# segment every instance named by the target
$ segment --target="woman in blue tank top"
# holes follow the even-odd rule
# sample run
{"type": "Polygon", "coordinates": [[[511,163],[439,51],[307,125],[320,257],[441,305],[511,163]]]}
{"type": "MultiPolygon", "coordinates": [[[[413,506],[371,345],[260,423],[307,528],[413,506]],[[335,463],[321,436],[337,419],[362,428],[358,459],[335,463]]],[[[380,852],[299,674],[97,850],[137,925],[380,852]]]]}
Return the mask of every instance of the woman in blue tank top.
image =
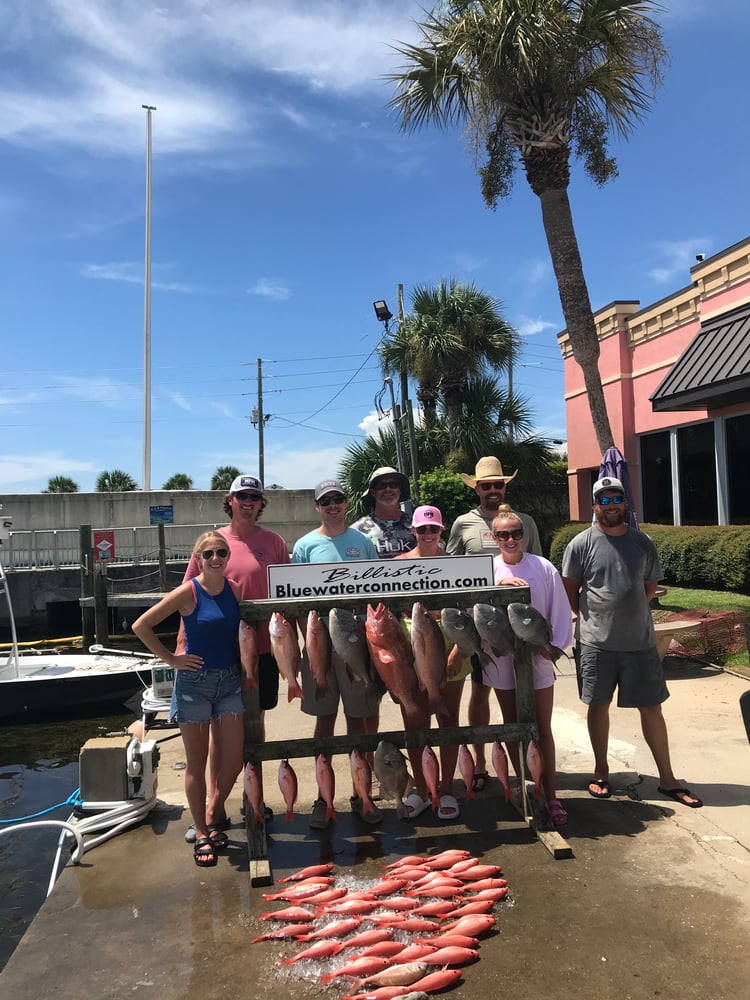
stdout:
{"type": "Polygon", "coordinates": [[[186,753],[185,791],[195,827],[194,860],[199,867],[211,867],[217,863],[217,852],[229,842],[219,824],[207,822],[207,814],[216,817],[225,816],[224,805],[241,769],[244,735],[242,684],[238,644],[240,587],[224,577],[229,552],[225,538],[211,530],[201,535],[195,543],[194,553],[200,561],[201,571],[195,578],[179,586],[133,622],[133,631],[149,650],[176,670],[169,719],[178,721],[186,753]],[[185,653],[170,652],[153,629],[175,612],[181,614],[186,636],[185,653]],[[211,723],[219,752],[220,768],[207,805],[206,772],[211,723]]]}

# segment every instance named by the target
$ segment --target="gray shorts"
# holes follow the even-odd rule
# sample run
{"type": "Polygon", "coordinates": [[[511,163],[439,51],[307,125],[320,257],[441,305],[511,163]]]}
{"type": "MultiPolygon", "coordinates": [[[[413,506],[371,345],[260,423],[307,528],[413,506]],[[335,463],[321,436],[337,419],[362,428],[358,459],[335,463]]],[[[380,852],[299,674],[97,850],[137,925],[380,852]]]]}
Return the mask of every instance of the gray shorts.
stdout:
{"type": "Polygon", "coordinates": [[[635,651],[609,651],[578,642],[575,655],[580,699],[586,704],[602,705],[611,703],[616,687],[618,692],[617,707],[650,707],[664,702],[669,696],[660,659],[656,647],[635,651]]]}
{"type": "Polygon", "coordinates": [[[316,717],[336,714],[341,701],[346,715],[353,718],[365,718],[375,715],[378,711],[382,694],[372,681],[365,683],[353,680],[344,661],[332,649],[331,654],[332,663],[327,676],[330,693],[316,698],[316,684],[310,672],[306,649],[302,653],[300,676],[300,683],[303,693],[301,708],[304,713],[316,717]]]}

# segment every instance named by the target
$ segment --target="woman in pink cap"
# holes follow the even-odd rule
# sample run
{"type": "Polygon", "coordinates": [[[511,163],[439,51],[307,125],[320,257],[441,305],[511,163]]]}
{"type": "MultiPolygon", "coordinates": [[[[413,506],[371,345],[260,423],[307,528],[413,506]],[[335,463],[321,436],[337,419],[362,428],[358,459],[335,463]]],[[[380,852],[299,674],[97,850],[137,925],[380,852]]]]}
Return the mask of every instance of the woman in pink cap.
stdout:
{"type": "MultiPolygon", "coordinates": [[[[447,555],[440,539],[443,531],[442,515],[437,507],[426,505],[415,508],[411,528],[416,540],[416,547],[399,555],[396,559],[440,557],[447,555]]],[[[447,656],[446,677],[447,682],[441,694],[446,711],[435,713],[440,728],[456,727],[459,723],[459,712],[464,682],[471,672],[471,663],[470,659],[463,660],[457,647],[451,646],[447,656]]],[[[453,784],[459,749],[456,744],[439,747],[440,771],[438,818],[447,821],[458,819],[459,805],[453,794],[453,784]]],[[[414,749],[409,752],[417,791],[404,800],[412,819],[429,807],[423,771],[421,751],[414,749]]],[[[425,694],[424,699],[424,728],[430,727],[425,694]]],[[[406,628],[410,635],[410,620],[405,618],[406,628]]],[[[430,612],[433,616],[439,619],[439,612],[430,612]]]]}

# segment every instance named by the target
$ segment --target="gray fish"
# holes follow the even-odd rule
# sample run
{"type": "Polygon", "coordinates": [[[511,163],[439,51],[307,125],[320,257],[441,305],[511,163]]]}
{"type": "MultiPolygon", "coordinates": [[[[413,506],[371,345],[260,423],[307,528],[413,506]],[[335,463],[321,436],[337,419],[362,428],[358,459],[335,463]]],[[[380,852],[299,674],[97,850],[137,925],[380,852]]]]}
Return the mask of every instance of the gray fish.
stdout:
{"type": "Polygon", "coordinates": [[[470,616],[463,609],[449,608],[443,608],[441,612],[441,620],[445,633],[450,641],[459,647],[461,654],[464,659],[481,652],[481,640],[474,623],[470,616]]]}
{"type": "Polygon", "coordinates": [[[329,631],[333,647],[338,656],[347,664],[354,680],[366,684],[371,681],[370,660],[365,635],[365,623],[351,612],[345,609],[332,608],[329,615],[329,631]]]}
{"type": "Polygon", "coordinates": [[[409,777],[406,758],[399,749],[389,742],[380,740],[374,755],[374,770],[380,784],[382,798],[397,801],[397,810],[400,817],[405,816],[408,811],[404,805],[403,798],[409,783],[409,777]]]}
{"type": "Polygon", "coordinates": [[[480,603],[474,606],[474,623],[481,639],[492,651],[497,656],[512,654],[514,650],[514,634],[509,622],[507,614],[504,609],[487,604],[480,603]]]}
{"type": "Polygon", "coordinates": [[[512,629],[517,637],[531,646],[540,649],[546,649],[554,662],[565,652],[551,643],[551,632],[549,623],[540,612],[530,605],[521,603],[510,603],[508,607],[508,618],[512,629]]]}

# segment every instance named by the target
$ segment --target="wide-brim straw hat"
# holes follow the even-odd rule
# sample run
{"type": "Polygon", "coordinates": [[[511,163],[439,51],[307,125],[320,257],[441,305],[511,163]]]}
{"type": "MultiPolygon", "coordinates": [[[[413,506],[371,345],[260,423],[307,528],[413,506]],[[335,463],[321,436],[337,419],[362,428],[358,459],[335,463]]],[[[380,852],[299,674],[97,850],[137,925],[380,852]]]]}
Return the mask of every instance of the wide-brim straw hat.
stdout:
{"type": "Polygon", "coordinates": [[[505,474],[501,463],[499,459],[493,456],[486,456],[479,459],[476,464],[474,477],[464,473],[460,473],[460,477],[465,484],[472,489],[475,489],[478,482],[489,480],[503,480],[506,484],[512,481],[517,474],[518,469],[511,475],[505,474]]]}

